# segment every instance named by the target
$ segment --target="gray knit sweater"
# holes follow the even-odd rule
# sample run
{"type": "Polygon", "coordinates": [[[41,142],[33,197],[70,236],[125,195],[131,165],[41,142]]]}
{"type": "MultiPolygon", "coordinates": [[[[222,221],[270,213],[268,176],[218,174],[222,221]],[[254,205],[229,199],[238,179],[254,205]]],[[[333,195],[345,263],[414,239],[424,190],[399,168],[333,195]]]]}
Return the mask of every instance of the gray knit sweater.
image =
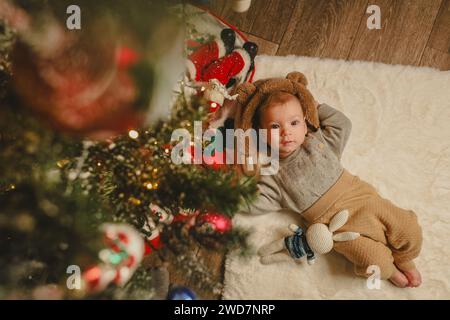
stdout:
{"type": "Polygon", "coordinates": [[[351,132],[351,121],[341,112],[325,104],[321,104],[318,108],[320,127],[317,131],[308,133],[303,144],[295,151],[287,157],[281,160],[278,172],[273,175],[261,175],[258,182],[259,194],[255,201],[246,204],[240,209],[241,213],[260,214],[267,213],[283,209],[289,209],[299,213],[303,212],[315,203],[338,179],[343,172],[343,168],[340,162],[341,155],[351,132]]]}

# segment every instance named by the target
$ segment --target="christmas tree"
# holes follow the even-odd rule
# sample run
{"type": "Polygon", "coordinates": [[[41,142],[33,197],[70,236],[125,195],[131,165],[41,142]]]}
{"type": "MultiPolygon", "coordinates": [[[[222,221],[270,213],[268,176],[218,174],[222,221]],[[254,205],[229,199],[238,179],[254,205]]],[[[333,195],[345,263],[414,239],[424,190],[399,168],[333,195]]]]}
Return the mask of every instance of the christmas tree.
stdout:
{"type": "Polygon", "coordinates": [[[75,33],[66,29],[68,1],[20,1],[8,2],[1,0],[0,6],[0,139],[0,298],[91,298],[146,299],[165,298],[167,280],[162,271],[169,265],[198,285],[194,290],[220,290],[220,282],[194,253],[192,248],[199,246],[221,252],[239,248],[245,255],[247,231],[231,227],[231,219],[242,201],[250,201],[256,192],[255,180],[239,175],[230,165],[174,164],[170,154],[177,141],[170,141],[174,130],[182,128],[193,134],[195,120],[205,123],[209,110],[208,104],[180,79],[177,91],[172,93],[172,105],[155,105],[162,90],[158,83],[164,75],[160,68],[161,62],[180,40],[178,36],[183,25],[183,10],[173,10],[174,1],[111,1],[77,1],[82,13],[82,28],[75,33]],[[80,279],[75,278],[77,267],[81,272],[80,279]],[[167,109],[167,115],[162,117],[161,109],[167,109]]]}

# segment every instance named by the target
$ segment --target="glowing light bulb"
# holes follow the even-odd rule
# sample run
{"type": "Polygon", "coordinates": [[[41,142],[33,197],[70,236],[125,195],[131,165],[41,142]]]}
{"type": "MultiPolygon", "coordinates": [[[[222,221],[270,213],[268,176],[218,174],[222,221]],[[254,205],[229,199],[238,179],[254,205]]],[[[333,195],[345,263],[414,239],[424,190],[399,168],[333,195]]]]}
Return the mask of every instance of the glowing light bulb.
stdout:
{"type": "Polygon", "coordinates": [[[135,130],[130,130],[128,133],[129,137],[133,139],[137,139],[139,137],[139,133],[135,130]]]}

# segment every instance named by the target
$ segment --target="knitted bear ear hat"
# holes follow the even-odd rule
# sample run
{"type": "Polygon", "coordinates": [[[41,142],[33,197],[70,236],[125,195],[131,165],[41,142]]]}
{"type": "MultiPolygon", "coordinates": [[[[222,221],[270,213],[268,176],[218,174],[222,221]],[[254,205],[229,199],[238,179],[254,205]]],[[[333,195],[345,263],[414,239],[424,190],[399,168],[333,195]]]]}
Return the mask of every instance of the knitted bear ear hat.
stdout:
{"type": "Polygon", "coordinates": [[[315,129],[319,128],[319,122],[318,115],[313,96],[307,88],[307,78],[300,72],[291,72],[284,78],[272,78],[259,80],[253,83],[244,83],[238,86],[235,92],[238,96],[237,100],[238,102],[235,118],[235,128],[240,128],[246,130],[252,127],[252,122],[258,107],[265,101],[268,96],[278,91],[289,93],[295,96],[299,99],[305,117],[308,124],[315,129]]]}

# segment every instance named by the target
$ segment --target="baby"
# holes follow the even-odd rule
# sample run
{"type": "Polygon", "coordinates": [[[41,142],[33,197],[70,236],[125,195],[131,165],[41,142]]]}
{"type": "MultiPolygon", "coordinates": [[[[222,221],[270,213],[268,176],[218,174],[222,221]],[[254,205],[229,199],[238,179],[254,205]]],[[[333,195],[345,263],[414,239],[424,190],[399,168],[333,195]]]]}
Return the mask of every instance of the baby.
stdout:
{"type": "Polygon", "coordinates": [[[242,85],[238,88],[239,102],[236,114],[235,126],[245,130],[251,127],[258,129],[268,129],[268,138],[275,129],[279,137],[279,142],[268,140],[269,146],[278,148],[280,159],[278,172],[273,175],[262,175],[258,177],[259,197],[253,202],[244,206],[243,211],[253,214],[260,214],[285,209],[290,209],[301,214],[308,224],[320,223],[329,224],[334,215],[343,210],[348,210],[349,214],[348,222],[338,231],[350,231],[357,232],[361,235],[355,240],[334,243],[334,249],[343,255],[354,264],[356,275],[369,277],[368,266],[375,265],[379,267],[382,279],[388,279],[398,287],[418,287],[421,283],[421,276],[413,261],[419,254],[422,242],[422,232],[414,212],[402,209],[380,196],[376,189],[342,167],[340,159],[351,130],[351,122],[344,114],[326,104],[318,104],[306,88],[307,82],[303,74],[294,71],[284,79],[268,79],[242,85]]]}

